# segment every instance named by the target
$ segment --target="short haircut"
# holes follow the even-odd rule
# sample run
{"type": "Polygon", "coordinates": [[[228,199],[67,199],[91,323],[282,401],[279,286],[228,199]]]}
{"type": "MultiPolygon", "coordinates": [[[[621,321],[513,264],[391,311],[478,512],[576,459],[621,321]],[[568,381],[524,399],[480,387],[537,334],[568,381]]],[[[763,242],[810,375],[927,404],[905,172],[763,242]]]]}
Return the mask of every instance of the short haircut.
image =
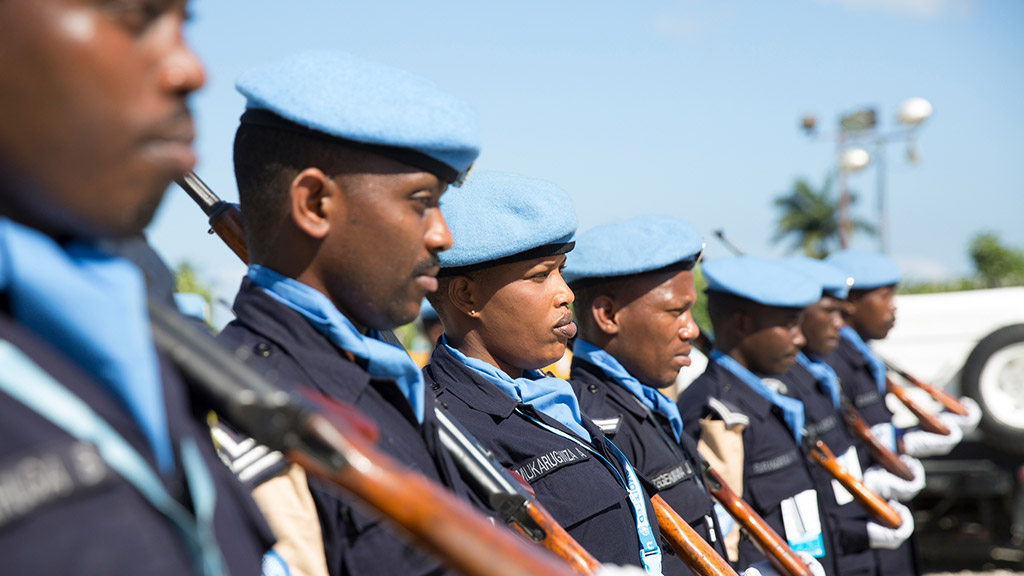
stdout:
{"type": "Polygon", "coordinates": [[[714,332],[719,332],[729,318],[736,313],[742,313],[753,316],[763,306],[751,300],[727,293],[709,290],[706,292],[707,298],[707,310],[714,332]]]}
{"type": "Polygon", "coordinates": [[[276,236],[276,228],[287,214],[288,191],[292,181],[305,168],[316,167],[331,177],[356,171],[362,163],[364,152],[356,150],[339,141],[309,136],[296,131],[246,123],[238,127],[234,142],[234,166],[247,242],[251,249],[260,251],[265,241],[276,236]]]}

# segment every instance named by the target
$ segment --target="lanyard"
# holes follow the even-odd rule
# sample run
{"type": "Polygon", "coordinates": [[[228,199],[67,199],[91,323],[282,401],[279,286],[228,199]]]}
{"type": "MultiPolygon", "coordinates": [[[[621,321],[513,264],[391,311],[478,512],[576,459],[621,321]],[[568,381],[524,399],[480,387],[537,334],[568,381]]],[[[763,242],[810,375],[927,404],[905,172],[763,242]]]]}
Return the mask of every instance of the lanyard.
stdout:
{"type": "Polygon", "coordinates": [[[633,510],[637,532],[641,545],[641,561],[646,571],[650,574],[661,574],[661,568],[662,560],[660,548],[653,534],[647,515],[647,511],[644,501],[644,495],[639,482],[629,462],[617,447],[602,435],[601,440],[626,473],[625,480],[616,467],[587,443],[558,429],[546,424],[516,408],[516,412],[534,424],[545,430],[575,443],[592,454],[613,473],[618,481],[627,491],[630,503],[633,510]]]}
{"type": "Polygon", "coordinates": [[[213,517],[216,496],[213,481],[192,438],[183,440],[180,449],[188,485],[196,512],[195,516],[168,494],[158,477],[142,457],[106,422],[79,398],[45,372],[7,341],[0,340],[0,364],[5,368],[0,374],[0,389],[77,439],[93,444],[110,467],[134,486],[150,503],[170,520],[178,530],[198,571],[205,576],[226,575],[227,571],[213,529],[213,517]]]}

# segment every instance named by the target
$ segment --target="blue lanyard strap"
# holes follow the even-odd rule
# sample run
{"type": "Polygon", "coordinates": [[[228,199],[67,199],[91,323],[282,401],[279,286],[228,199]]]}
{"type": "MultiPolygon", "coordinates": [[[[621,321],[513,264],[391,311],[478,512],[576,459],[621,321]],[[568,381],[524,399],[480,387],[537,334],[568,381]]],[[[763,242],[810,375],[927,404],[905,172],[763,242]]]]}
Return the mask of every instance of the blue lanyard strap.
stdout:
{"type": "Polygon", "coordinates": [[[195,442],[190,438],[183,440],[180,448],[188,485],[196,512],[195,516],[168,494],[160,480],[143,458],[112,428],[84,402],[60,384],[7,341],[0,340],[0,364],[4,369],[0,374],[0,389],[77,439],[93,444],[110,467],[134,486],[150,503],[170,520],[179,531],[198,570],[206,576],[226,575],[227,571],[213,529],[213,517],[216,496],[213,481],[195,442]]]}
{"type": "Polygon", "coordinates": [[[617,468],[589,444],[571,435],[544,423],[516,408],[517,413],[540,428],[573,442],[593,455],[612,472],[618,481],[626,489],[636,523],[636,528],[641,546],[641,561],[648,574],[661,575],[662,558],[660,548],[653,534],[647,514],[643,491],[632,467],[626,458],[614,444],[602,435],[601,439],[626,474],[626,479],[622,476],[617,468]]]}

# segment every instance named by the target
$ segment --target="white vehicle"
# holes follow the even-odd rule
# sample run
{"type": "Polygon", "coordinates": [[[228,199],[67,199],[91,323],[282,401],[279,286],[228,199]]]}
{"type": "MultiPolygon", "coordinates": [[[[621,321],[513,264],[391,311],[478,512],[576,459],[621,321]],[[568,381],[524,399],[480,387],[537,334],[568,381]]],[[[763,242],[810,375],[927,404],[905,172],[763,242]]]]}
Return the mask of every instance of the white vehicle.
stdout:
{"type": "MultiPolygon", "coordinates": [[[[987,443],[1003,451],[1024,453],[1024,287],[1007,288],[928,294],[896,296],[896,324],[886,339],[870,343],[880,355],[916,378],[942,388],[955,395],[966,395],[976,400],[982,409],[983,417],[981,427],[987,443]]],[[[914,424],[913,416],[890,396],[888,405],[896,413],[897,424],[914,424]]],[[[927,394],[907,383],[906,389],[923,403],[931,402],[927,394]]]]}

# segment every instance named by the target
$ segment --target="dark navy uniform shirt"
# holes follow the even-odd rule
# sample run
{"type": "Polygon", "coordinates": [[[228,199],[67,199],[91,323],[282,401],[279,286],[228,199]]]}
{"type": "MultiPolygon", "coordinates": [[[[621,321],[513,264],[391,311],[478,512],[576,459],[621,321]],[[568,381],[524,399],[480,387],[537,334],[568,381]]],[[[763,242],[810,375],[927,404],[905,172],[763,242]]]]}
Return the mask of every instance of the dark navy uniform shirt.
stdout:
{"type": "MultiPolygon", "coordinates": [[[[833,546],[838,575],[843,576],[866,576],[876,573],[875,559],[869,547],[866,525],[870,518],[864,508],[845,491],[835,492],[833,476],[821,466],[811,465],[810,470],[820,496],[820,500],[833,528],[833,546]]],[[[847,468],[854,466],[861,467],[855,439],[847,429],[842,417],[834,407],[830,395],[809,371],[798,363],[779,379],[788,387],[784,394],[802,401],[805,411],[805,427],[810,434],[822,440],[847,468]]]]}
{"type": "MultiPolygon", "coordinates": [[[[743,497],[780,536],[787,537],[783,519],[782,502],[806,491],[816,489],[809,470],[810,464],[796,443],[793,434],[786,425],[778,408],[759,395],[737,377],[714,362],[710,362],[706,371],[685,389],[679,398],[678,404],[684,424],[684,432],[697,439],[701,435],[700,420],[706,418],[725,421],[727,425],[745,422],[746,426],[742,434],[744,451],[743,470],[743,497]]],[[[836,574],[831,545],[831,533],[826,514],[820,513],[821,494],[817,494],[825,556],[818,559],[828,575],[836,574]]],[[[765,558],[744,534],[739,543],[739,566],[747,566],[765,558]]]]}
{"type": "MultiPolygon", "coordinates": [[[[282,385],[302,385],[353,406],[374,421],[379,427],[378,448],[398,461],[433,481],[450,487],[458,495],[465,497],[465,487],[458,479],[454,465],[444,452],[438,438],[432,403],[428,403],[423,425],[418,424],[409,404],[393,381],[372,378],[360,365],[352,361],[298,313],[271,298],[246,278],[233,306],[237,317],[217,338],[231,348],[246,348],[253,354],[252,364],[259,370],[273,373],[282,385]]],[[[432,558],[420,552],[393,535],[391,528],[359,511],[332,486],[311,475],[308,481],[321,523],[328,569],[331,575],[354,574],[419,575],[444,573],[444,569],[432,558]]],[[[275,462],[256,470],[236,467],[236,471],[252,488],[282,472],[287,464],[283,462],[275,462]]],[[[241,453],[235,453],[235,463],[254,461],[241,453]]]]}
{"type": "MultiPolygon", "coordinates": [[[[649,410],[630,392],[607,377],[603,370],[576,357],[572,362],[570,383],[579,399],[581,410],[590,417],[626,456],[638,471],[643,473],[657,488],[660,496],[694,528],[723,558],[727,557],[713,507],[714,503],[703,482],[700,460],[694,441],[684,433],[680,442],[676,442],[668,422],[660,415],[649,410]]],[[[671,558],[671,547],[662,546],[667,558],[663,565],[665,575],[691,573],[680,560],[671,558]]]]}
{"type": "MultiPolygon", "coordinates": [[[[600,562],[624,565],[640,565],[640,546],[636,524],[626,491],[610,470],[592,454],[572,441],[541,428],[521,414],[517,410],[565,433],[572,434],[566,427],[528,405],[520,403],[452,357],[442,346],[438,346],[424,370],[426,382],[458,421],[472,433],[506,467],[519,474],[532,486],[538,500],[561,526],[600,562]]],[[[583,425],[594,440],[602,437],[599,428],[584,416],[583,425]]],[[[657,523],[650,502],[646,497],[647,513],[655,538],[659,538],[657,523]]],[[[617,462],[599,442],[591,444],[593,448],[617,468],[617,462]]],[[[638,476],[648,496],[652,488],[638,471],[638,476]]]]}
{"type": "MultiPolygon", "coordinates": [[[[887,424],[892,426],[892,412],[886,407],[884,394],[880,394],[868,361],[863,356],[858,349],[844,338],[840,338],[839,344],[834,352],[824,359],[835,371],[839,379],[843,395],[851,402],[869,425],[887,424]]],[[[918,573],[915,546],[915,538],[912,536],[895,550],[875,550],[876,561],[881,574],[888,576],[911,576],[918,573]]],[[[873,461],[866,446],[860,445],[858,450],[862,464],[868,465],[873,461]]]]}
{"type": "MultiPolygon", "coordinates": [[[[81,442],[19,402],[0,391],[0,573],[37,576],[78,574],[179,576],[194,573],[193,564],[174,525],[129,483],[105,464],[92,444],[81,442]]],[[[178,446],[185,437],[194,440],[216,487],[214,529],[229,572],[234,575],[259,575],[263,553],[273,544],[273,537],[253,501],[215,454],[205,423],[205,413],[190,405],[183,378],[165,359],[161,358],[161,373],[169,433],[175,448],[177,466],[171,477],[161,477],[166,491],[187,508],[191,508],[178,446]]],[[[156,471],[156,460],[140,427],[116,398],[76,365],[8,317],[0,304],[0,338],[10,343],[95,411],[156,471]]]]}

